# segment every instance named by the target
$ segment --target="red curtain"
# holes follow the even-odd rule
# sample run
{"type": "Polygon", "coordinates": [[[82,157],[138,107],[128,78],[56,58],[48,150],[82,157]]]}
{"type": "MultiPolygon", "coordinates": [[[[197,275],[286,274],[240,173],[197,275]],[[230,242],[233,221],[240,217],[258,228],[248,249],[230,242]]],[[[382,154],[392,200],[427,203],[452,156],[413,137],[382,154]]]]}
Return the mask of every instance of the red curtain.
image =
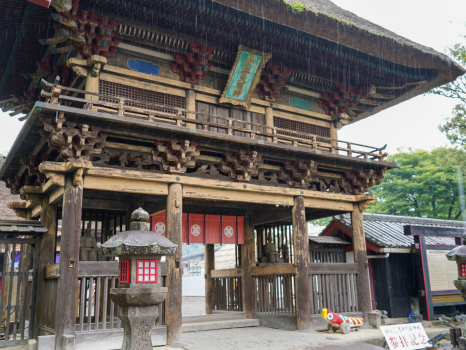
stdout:
{"type": "MultiPolygon", "coordinates": [[[[244,244],[244,217],[240,216],[211,215],[199,214],[191,214],[183,213],[183,223],[182,242],[190,244],[200,243],[205,244],[244,244]]],[[[151,230],[160,234],[166,236],[166,210],[150,217],[151,230]]]]}

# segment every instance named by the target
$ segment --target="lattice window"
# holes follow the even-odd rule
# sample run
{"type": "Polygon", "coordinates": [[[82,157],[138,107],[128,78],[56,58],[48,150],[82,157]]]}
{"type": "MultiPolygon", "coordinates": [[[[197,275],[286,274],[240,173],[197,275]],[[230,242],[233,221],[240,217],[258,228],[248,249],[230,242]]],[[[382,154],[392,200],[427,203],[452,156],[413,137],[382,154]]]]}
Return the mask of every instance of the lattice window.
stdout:
{"type": "Polygon", "coordinates": [[[119,282],[122,283],[130,283],[130,271],[131,261],[129,260],[123,260],[121,261],[120,262],[120,277],[119,282]]]}
{"type": "MultiPolygon", "coordinates": [[[[132,100],[163,105],[169,107],[185,108],[185,98],[180,96],[173,95],[137,88],[116,83],[100,80],[99,87],[99,93],[105,95],[123,97],[132,100]]],[[[143,104],[134,103],[129,101],[124,104],[127,106],[141,108],[173,114],[175,112],[169,109],[150,106],[143,104]]],[[[115,99],[100,97],[100,100],[115,103],[119,102],[115,99]]]]}
{"type": "MultiPolygon", "coordinates": [[[[274,127],[295,131],[309,135],[310,136],[298,135],[284,131],[277,131],[278,134],[290,136],[298,138],[307,139],[311,139],[313,135],[330,138],[330,128],[320,126],[297,121],[282,118],[274,116],[274,127]]],[[[330,142],[326,139],[322,139],[318,138],[317,140],[323,142],[330,142]]]]}
{"type": "Polygon", "coordinates": [[[158,260],[137,260],[137,270],[136,283],[158,283],[158,260]]]}

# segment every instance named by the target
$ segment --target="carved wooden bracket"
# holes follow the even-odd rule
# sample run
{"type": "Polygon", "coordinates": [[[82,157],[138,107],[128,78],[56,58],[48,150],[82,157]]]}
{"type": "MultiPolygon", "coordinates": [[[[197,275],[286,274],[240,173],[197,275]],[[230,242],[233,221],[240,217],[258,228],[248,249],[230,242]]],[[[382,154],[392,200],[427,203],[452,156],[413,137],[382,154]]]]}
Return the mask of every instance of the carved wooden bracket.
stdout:
{"type": "Polygon", "coordinates": [[[86,124],[80,124],[73,122],[67,122],[63,116],[59,117],[54,120],[50,116],[42,115],[39,118],[44,125],[44,130],[41,130],[41,135],[47,138],[50,147],[59,151],[61,158],[66,161],[72,159],[76,159],[89,160],[91,156],[100,154],[107,138],[108,134],[100,131],[100,127],[90,126],[86,124]]]}
{"type": "Polygon", "coordinates": [[[286,87],[288,81],[292,79],[291,75],[292,71],[290,68],[285,67],[269,62],[268,62],[266,67],[262,73],[260,80],[256,87],[255,91],[259,94],[260,98],[264,100],[273,101],[277,98],[280,98],[282,94],[286,87]]]}
{"type": "Polygon", "coordinates": [[[371,169],[368,170],[350,171],[349,170],[345,171],[345,176],[342,178],[341,183],[348,188],[349,193],[355,195],[362,194],[369,191],[370,187],[380,184],[380,183],[384,176],[387,168],[382,168],[376,171],[371,169]]]}
{"type": "Polygon", "coordinates": [[[238,182],[248,182],[251,180],[251,176],[257,176],[259,172],[259,166],[263,164],[264,156],[260,153],[254,151],[250,151],[240,150],[240,152],[232,153],[234,152],[225,152],[225,160],[222,160],[220,168],[222,172],[230,174],[231,178],[238,182]]]}
{"type": "Polygon", "coordinates": [[[319,181],[316,177],[317,169],[317,163],[311,160],[307,160],[305,161],[301,160],[295,161],[286,160],[284,163],[284,167],[280,168],[279,179],[286,183],[290,186],[296,188],[308,188],[311,182],[319,181]]]}
{"type": "Polygon", "coordinates": [[[173,72],[178,73],[181,81],[196,85],[199,84],[200,79],[206,79],[212,64],[211,60],[213,52],[215,48],[210,46],[201,44],[193,41],[188,41],[191,51],[186,53],[185,55],[177,54],[174,55],[175,59],[175,63],[172,63],[172,68],[173,72]]]}
{"type": "Polygon", "coordinates": [[[152,158],[151,153],[144,153],[132,152],[116,150],[104,149],[101,155],[93,157],[93,163],[103,163],[111,165],[112,163],[119,162],[121,167],[125,167],[134,168],[141,170],[151,170],[160,169],[160,166],[156,167],[155,162],[152,158]],[[98,161],[94,159],[99,158],[98,161]]]}
{"type": "Polygon", "coordinates": [[[157,163],[161,164],[162,168],[170,174],[184,174],[188,168],[192,168],[195,167],[196,158],[200,155],[201,148],[197,146],[197,142],[191,142],[187,140],[181,141],[174,139],[167,141],[155,141],[156,150],[152,151],[153,160],[157,163]]]}
{"type": "Polygon", "coordinates": [[[369,205],[375,203],[375,199],[368,199],[370,200],[363,201],[359,203],[359,208],[361,212],[363,212],[367,209],[369,205]]]}

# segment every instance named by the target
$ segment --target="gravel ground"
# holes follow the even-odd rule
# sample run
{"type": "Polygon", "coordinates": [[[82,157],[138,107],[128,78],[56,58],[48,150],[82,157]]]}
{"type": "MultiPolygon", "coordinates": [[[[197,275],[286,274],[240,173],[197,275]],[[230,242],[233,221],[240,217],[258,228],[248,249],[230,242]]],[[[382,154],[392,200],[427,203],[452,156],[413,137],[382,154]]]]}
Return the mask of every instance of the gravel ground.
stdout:
{"type": "Polygon", "coordinates": [[[182,300],[182,316],[192,316],[205,315],[205,298],[203,297],[183,297],[182,300]]]}

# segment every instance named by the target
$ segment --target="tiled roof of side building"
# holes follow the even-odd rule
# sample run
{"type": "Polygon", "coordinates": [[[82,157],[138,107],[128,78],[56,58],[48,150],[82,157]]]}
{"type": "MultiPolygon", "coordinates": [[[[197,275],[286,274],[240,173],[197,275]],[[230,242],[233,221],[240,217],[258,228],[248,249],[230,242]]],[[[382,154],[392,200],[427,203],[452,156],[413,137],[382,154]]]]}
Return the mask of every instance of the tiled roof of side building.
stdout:
{"type": "MultiPolygon", "coordinates": [[[[420,225],[444,227],[465,227],[466,231],[466,224],[460,221],[431,219],[402,216],[371,214],[363,214],[364,220],[364,228],[366,239],[370,242],[375,244],[380,247],[387,248],[410,248],[414,242],[413,237],[404,235],[404,231],[403,227],[406,225],[420,225]]],[[[426,244],[454,245],[454,238],[446,237],[426,237],[426,244]]],[[[351,218],[349,214],[344,215],[337,216],[330,223],[327,228],[331,226],[335,220],[351,230],[351,218]]],[[[325,228],[322,233],[327,232],[325,228]]]]}

